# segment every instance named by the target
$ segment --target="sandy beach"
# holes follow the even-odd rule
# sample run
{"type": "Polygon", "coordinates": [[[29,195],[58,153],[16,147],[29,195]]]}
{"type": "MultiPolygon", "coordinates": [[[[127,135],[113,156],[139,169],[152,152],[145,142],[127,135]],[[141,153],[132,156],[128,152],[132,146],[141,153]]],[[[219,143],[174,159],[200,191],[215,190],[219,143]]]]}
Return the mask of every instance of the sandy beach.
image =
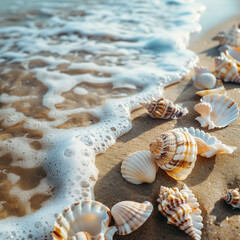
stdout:
{"type": "MultiPolygon", "coordinates": [[[[204,227],[202,231],[202,240],[212,240],[216,239],[221,240],[233,240],[240,239],[240,210],[234,210],[224,202],[221,198],[226,192],[226,188],[235,188],[240,186],[240,169],[238,156],[240,152],[240,147],[239,140],[240,132],[239,128],[240,122],[239,118],[230,125],[222,129],[212,130],[202,129],[199,124],[195,119],[198,115],[194,110],[194,105],[199,102],[200,97],[195,94],[196,90],[192,84],[191,77],[192,73],[179,83],[166,88],[164,92],[164,96],[178,104],[188,108],[189,114],[177,120],[171,120],[171,121],[152,119],[147,115],[146,110],[142,108],[131,113],[133,127],[131,131],[117,139],[117,142],[103,154],[97,156],[96,165],[99,171],[99,178],[95,187],[95,199],[111,207],[116,203],[120,201],[127,200],[142,202],[148,200],[153,204],[154,208],[153,213],[144,225],[130,235],[122,236],[115,236],[114,239],[124,239],[128,240],[133,239],[144,240],[149,239],[153,240],[162,239],[172,240],[191,239],[186,234],[175,227],[168,224],[166,218],[161,215],[157,208],[158,204],[156,200],[158,197],[160,186],[175,187],[181,187],[184,182],[193,192],[197,198],[202,211],[204,227]],[[215,156],[209,159],[198,156],[195,167],[187,179],[182,182],[176,181],[167,175],[163,170],[159,169],[156,179],[152,184],[135,185],[127,182],[122,178],[120,171],[121,162],[127,155],[140,150],[148,150],[149,143],[154,137],[163,132],[178,127],[191,127],[198,128],[207,132],[216,137],[224,143],[231,146],[236,146],[239,148],[231,155],[221,155],[215,156]]],[[[190,49],[196,52],[200,59],[199,65],[207,66],[214,71],[214,61],[213,57],[218,55],[218,43],[214,38],[219,31],[228,29],[235,23],[239,22],[240,19],[235,17],[224,23],[210,30],[190,45],[190,49]]],[[[227,95],[235,100],[239,107],[240,102],[239,85],[235,84],[223,84],[227,90],[227,95]]]]}

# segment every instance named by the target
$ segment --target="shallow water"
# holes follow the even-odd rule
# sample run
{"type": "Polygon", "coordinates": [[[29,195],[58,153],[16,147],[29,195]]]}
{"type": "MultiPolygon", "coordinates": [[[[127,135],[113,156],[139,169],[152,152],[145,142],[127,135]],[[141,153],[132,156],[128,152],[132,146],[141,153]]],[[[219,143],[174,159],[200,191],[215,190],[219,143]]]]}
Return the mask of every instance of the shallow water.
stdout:
{"type": "Polygon", "coordinates": [[[12,1],[8,2],[11,7],[2,6],[10,10],[0,16],[0,92],[0,128],[0,194],[0,239],[51,239],[51,233],[56,216],[71,203],[84,199],[94,199],[93,189],[99,173],[95,165],[95,155],[104,151],[115,142],[116,138],[131,129],[130,112],[141,106],[137,103],[161,96],[163,87],[181,80],[191,69],[197,60],[197,55],[187,49],[190,34],[200,30],[200,26],[197,22],[204,7],[193,1],[181,0],[122,1],[80,1],[42,1],[12,1]]]}

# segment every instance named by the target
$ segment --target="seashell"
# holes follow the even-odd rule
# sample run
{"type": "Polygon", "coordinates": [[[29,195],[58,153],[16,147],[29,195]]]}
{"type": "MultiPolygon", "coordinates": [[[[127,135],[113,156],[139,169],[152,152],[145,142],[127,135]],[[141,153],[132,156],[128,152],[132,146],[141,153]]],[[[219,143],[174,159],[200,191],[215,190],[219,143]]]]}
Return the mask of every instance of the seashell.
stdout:
{"type": "Polygon", "coordinates": [[[191,172],[195,164],[197,153],[197,145],[194,139],[191,134],[185,132],[179,129],[174,129],[161,134],[154,139],[150,144],[150,151],[154,159],[157,163],[159,167],[166,171],[167,174],[177,180],[182,180],[186,179],[191,172]]]}
{"type": "Polygon", "coordinates": [[[188,128],[184,127],[186,128],[179,128],[182,130],[190,134],[194,137],[197,144],[198,150],[198,154],[204,157],[210,158],[216,154],[231,154],[238,148],[234,147],[228,146],[224,144],[214,136],[211,136],[210,134],[198,129],[193,128],[193,127],[188,128]]]}
{"type": "Polygon", "coordinates": [[[234,121],[235,120],[236,120],[239,114],[239,110],[234,100],[229,97],[226,96],[221,94],[209,94],[200,99],[201,103],[197,104],[194,108],[201,116],[196,118],[195,119],[200,122],[202,128],[203,127],[208,127],[209,131],[211,129],[218,128],[222,128],[228,125],[234,121]]]}
{"type": "Polygon", "coordinates": [[[111,210],[111,213],[115,221],[115,224],[118,230],[117,233],[119,235],[125,235],[130,233],[134,231],[138,228],[148,219],[151,214],[153,210],[153,207],[151,203],[147,201],[141,203],[130,201],[123,201],[114,205],[111,210]]]}
{"type": "Polygon", "coordinates": [[[214,86],[216,82],[215,76],[213,75],[208,67],[202,66],[195,66],[194,68],[195,76],[192,77],[194,87],[196,87],[198,89],[203,89],[210,88],[214,87],[214,86]],[[209,84],[208,77],[210,78],[210,86],[209,84]],[[211,84],[212,82],[212,86],[211,84]]]}
{"type": "Polygon", "coordinates": [[[157,171],[158,171],[158,167],[157,165],[151,156],[150,152],[148,151],[139,151],[130,155],[122,162],[121,169],[121,173],[123,177],[124,178],[129,182],[135,184],[140,184],[144,182],[148,183],[152,183],[155,180],[157,171]]]}
{"type": "Polygon", "coordinates": [[[79,236],[80,237],[87,239],[89,238],[89,234],[92,238],[89,239],[102,239],[111,240],[114,233],[113,232],[114,230],[117,231],[117,229],[112,227],[108,227],[111,220],[111,216],[110,209],[101,203],[96,201],[91,200],[87,201],[82,200],[82,201],[73,204],[63,211],[59,216],[56,221],[54,225],[54,230],[52,235],[54,240],[67,240],[75,237],[77,240],[79,236]],[[83,232],[87,232],[84,237],[83,232]]]}
{"type": "Polygon", "coordinates": [[[225,82],[233,82],[237,83],[240,82],[240,78],[238,70],[238,68],[235,62],[228,58],[227,59],[226,55],[223,53],[222,52],[220,57],[215,57],[215,65],[216,77],[221,79],[225,82]]]}
{"type": "Polygon", "coordinates": [[[240,65],[240,47],[233,47],[226,45],[228,46],[223,47],[223,49],[221,50],[225,55],[226,57],[236,63],[236,64],[239,69],[240,65]]]}
{"type": "Polygon", "coordinates": [[[158,208],[161,213],[168,219],[168,224],[172,224],[176,226],[187,234],[195,240],[200,240],[202,234],[201,230],[203,227],[201,212],[199,205],[195,196],[189,188],[184,184],[183,188],[180,192],[178,188],[170,188],[161,186],[160,191],[159,197],[157,200],[159,203],[158,208]]]}
{"type": "Polygon", "coordinates": [[[232,207],[236,208],[240,208],[240,198],[239,189],[237,188],[235,189],[229,189],[228,188],[227,193],[223,198],[226,202],[227,203],[231,205],[232,207]]]}
{"type": "Polygon", "coordinates": [[[162,98],[161,98],[157,100],[152,100],[151,102],[143,103],[140,102],[140,104],[146,108],[150,114],[151,117],[154,118],[168,119],[170,118],[175,119],[182,116],[186,115],[188,112],[187,108],[183,108],[180,106],[176,104],[173,104],[170,100],[162,98]]]}
{"type": "Polygon", "coordinates": [[[79,232],[70,239],[73,240],[92,240],[92,239],[91,235],[87,232],[80,231],[82,232],[79,232]]]}
{"type": "Polygon", "coordinates": [[[211,89],[207,89],[199,91],[196,92],[196,94],[202,97],[209,94],[213,94],[215,93],[227,95],[225,94],[227,93],[221,80],[217,80],[216,83],[215,87],[211,89]]]}
{"type": "Polygon", "coordinates": [[[240,45],[240,32],[239,25],[234,24],[227,32],[219,32],[216,38],[217,38],[218,42],[219,40],[220,45],[227,45],[235,47],[239,47],[240,45]]]}

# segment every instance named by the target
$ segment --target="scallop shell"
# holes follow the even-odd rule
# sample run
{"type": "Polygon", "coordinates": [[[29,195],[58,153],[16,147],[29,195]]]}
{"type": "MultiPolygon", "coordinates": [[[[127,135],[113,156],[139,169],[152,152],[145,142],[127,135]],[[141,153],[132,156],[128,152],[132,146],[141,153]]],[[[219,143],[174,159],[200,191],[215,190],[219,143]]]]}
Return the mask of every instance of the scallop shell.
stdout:
{"type": "Polygon", "coordinates": [[[82,232],[79,232],[70,239],[72,240],[92,240],[92,238],[90,234],[86,232],[80,231],[82,232]]]}
{"type": "MultiPolygon", "coordinates": [[[[88,232],[93,239],[103,239],[110,240],[113,238],[107,233],[114,230],[111,226],[111,228],[108,227],[110,223],[111,217],[110,209],[101,203],[96,201],[91,200],[87,201],[82,200],[82,201],[73,204],[63,211],[59,216],[56,221],[54,225],[54,230],[52,235],[54,240],[68,240],[75,236],[76,237],[79,232],[84,231],[88,232]]],[[[117,230],[115,227],[115,231],[117,230]]],[[[81,236],[82,234],[78,234],[81,236]]]]}
{"type": "Polygon", "coordinates": [[[151,214],[153,210],[153,207],[151,203],[147,201],[141,203],[130,201],[122,201],[113,206],[111,210],[111,213],[115,221],[115,224],[117,228],[118,229],[117,234],[121,235],[125,235],[130,233],[134,231],[142,225],[148,219],[151,214]]]}
{"type": "Polygon", "coordinates": [[[157,163],[159,167],[166,171],[168,175],[172,177],[177,180],[182,180],[186,179],[191,172],[195,164],[197,153],[197,145],[194,138],[190,134],[183,131],[179,129],[174,129],[161,134],[154,139],[153,140],[150,145],[150,151],[154,159],[157,163]]]}
{"type": "Polygon", "coordinates": [[[161,98],[157,100],[152,100],[151,102],[143,103],[140,102],[140,104],[146,108],[152,118],[168,119],[170,118],[175,119],[182,116],[186,115],[188,112],[187,108],[183,108],[180,106],[176,104],[173,104],[170,100],[162,98],[161,98]]]}
{"type": "Polygon", "coordinates": [[[158,167],[157,165],[151,156],[150,152],[148,151],[139,151],[130,155],[122,162],[121,169],[121,173],[123,177],[124,178],[129,182],[135,184],[140,184],[144,182],[148,183],[152,183],[155,180],[157,171],[158,171],[158,167]]]}
{"type": "Polygon", "coordinates": [[[169,188],[161,186],[160,191],[159,197],[157,200],[159,203],[158,208],[161,213],[168,219],[168,224],[172,224],[176,226],[187,234],[195,240],[200,240],[202,234],[201,230],[203,227],[201,212],[199,205],[195,196],[189,188],[184,184],[183,188],[180,192],[178,188],[169,188]]]}
{"type": "Polygon", "coordinates": [[[234,100],[224,95],[220,94],[210,94],[205,96],[200,100],[202,103],[195,105],[194,109],[202,116],[195,118],[195,119],[200,122],[202,128],[203,127],[208,127],[209,131],[211,129],[218,128],[222,128],[228,125],[234,121],[235,120],[236,120],[239,114],[239,110],[234,100]]]}
{"type": "Polygon", "coordinates": [[[196,94],[202,97],[209,94],[213,94],[215,93],[227,95],[225,94],[227,93],[221,80],[217,80],[216,83],[215,87],[211,89],[207,89],[199,91],[196,92],[196,94]]]}
{"type": "Polygon", "coordinates": [[[186,128],[186,127],[182,129],[180,128],[182,130],[189,133],[190,134],[194,137],[198,147],[198,154],[204,157],[210,158],[216,154],[231,154],[238,148],[234,147],[228,146],[224,144],[214,136],[211,136],[210,134],[198,129],[192,128],[194,127],[186,128]]]}
{"type": "Polygon", "coordinates": [[[236,208],[240,208],[240,198],[239,189],[237,188],[235,189],[229,189],[228,188],[227,193],[223,198],[226,202],[227,203],[231,205],[232,207],[236,208]]]}

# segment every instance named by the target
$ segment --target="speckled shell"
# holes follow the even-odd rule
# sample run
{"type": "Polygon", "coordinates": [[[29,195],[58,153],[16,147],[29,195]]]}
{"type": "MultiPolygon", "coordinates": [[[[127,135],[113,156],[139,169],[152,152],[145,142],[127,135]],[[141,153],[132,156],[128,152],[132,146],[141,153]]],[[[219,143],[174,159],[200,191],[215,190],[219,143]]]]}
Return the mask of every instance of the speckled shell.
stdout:
{"type": "Polygon", "coordinates": [[[198,150],[198,154],[204,157],[210,158],[216,154],[231,154],[238,148],[234,147],[228,146],[224,144],[214,136],[212,136],[208,133],[205,133],[204,131],[191,127],[189,128],[184,128],[180,130],[182,130],[189,133],[190,134],[194,137],[197,144],[198,150]]]}
{"type": "Polygon", "coordinates": [[[237,119],[237,118],[239,114],[239,110],[237,105],[234,100],[224,95],[220,94],[210,94],[205,96],[201,99],[201,103],[196,105],[194,109],[202,116],[195,118],[201,125],[201,127],[208,127],[208,129],[221,128],[225,127],[230,124],[237,119]]]}
{"type": "Polygon", "coordinates": [[[111,217],[110,209],[101,203],[96,201],[91,200],[87,201],[82,200],[80,202],[73,204],[63,211],[58,217],[54,225],[54,230],[52,235],[54,240],[66,240],[70,239],[78,233],[82,231],[85,231],[91,234],[92,239],[97,240],[101,239],[104,240],[111,240],[113,235],[114,234],[107,234],[114,229],[108,227],[110,223],[111,217]]]}
{"type": "Polygon", "coordinates": [[[173,104],[170,100],[162,98],[161,98],[157,100],[152,100],[151,102],[143,103],[139,103],[147,109],[149,113],[152,118],[169,119],[175,119],[182,116],[186,115],[188,112],[187,108],[183,108],[180,106],[176,104],[173,104]]]}
{"type": "Polygon", "coordinates": [[[215,93],[222,94],[226,95],[227,94],[226,89],[225,89],[223,84],[221,80],[217,80],[216,83],[215,87],[211,89],[206,89],[199,91],[196,92],[196,94],[202,97],[209,94],[213,94],[215,93]]]}
{"type": "Polygon", "coordinates": [[[121,235],[125,235],[130,233],[134,231],[142,225],[148,219],[151,214],[153,210],[153,207],[151,203],[147,201],[141,203],[130,201],[122,201],[113,206],[111,210],[111,213],[115,221],[115,225],[118,229],[117,234],[121,235]]]}
{"type": "Polygon", "coordinates": [[[201,212],[197,200],[191,190],[184,184],[183,188],[180,192],[178,188],[173,188],[161,187],[159,197],[157,200],[159,203],[158,208],[161,213],[168,219],[168,224],[172,224],[176,226],[187,234],[195,240],[200,240],[202,235],[201,229],[203,228],[201,212]]]}
{"type": "Polygon", "coordinates": [[[92,238],[90,234],[86,232],[80,231],[82,232],[79,232],[74,236],[70,239],[72,240],[92,240],[92,238]]]}
{"type": "Polygon", "coordinates": [[[223,198],[226,202],[227,203],[231,205],[232,207],[236,208],[240,208],[240,198],[239,189],[237,188],[235,189],[229,189],[228,188],[227,193],[223,198]]]}
{"type": "Polygon", "coordinates": [[[190,134],[183,131],[179,129],[174,129],[161,134],[154,139],[153,140],[150,145],[150,151],[154,159],[157,163],[159,167],[166,171],[168,175],[172,177],[177,180],[182,180],[186,179],[191,172],[195,164],[197,153],[197,145],[194,138],[190,134]]]}
{"type": "Polygon", "coordinates": [[[229,45],[235,47],[239,47],[240,45],[240,30],[238,25],[236,24],[226,32],[219,32],[216,38],[219,40],[220,45],[229,45]]]}
{"type": "Polygon", "coordinates": [[[121,173],[123,177],[124,178],[129,182],[135,184],[140,184],[144,182],[148,183],[152,183],[155,180],[157,171],[158,171],[158,167],[156,163],[153,159],[149,151],[139,151],[130,155],[122,162],[121,169],[121,173]]]}

